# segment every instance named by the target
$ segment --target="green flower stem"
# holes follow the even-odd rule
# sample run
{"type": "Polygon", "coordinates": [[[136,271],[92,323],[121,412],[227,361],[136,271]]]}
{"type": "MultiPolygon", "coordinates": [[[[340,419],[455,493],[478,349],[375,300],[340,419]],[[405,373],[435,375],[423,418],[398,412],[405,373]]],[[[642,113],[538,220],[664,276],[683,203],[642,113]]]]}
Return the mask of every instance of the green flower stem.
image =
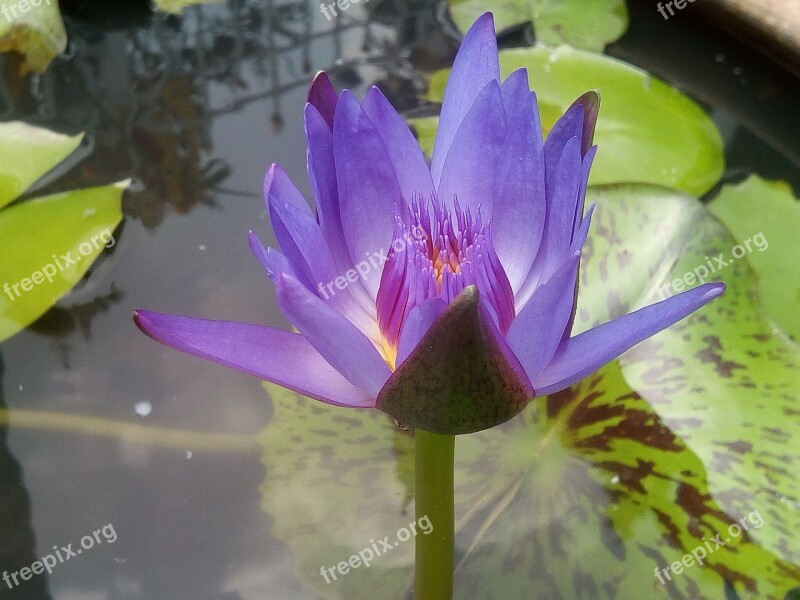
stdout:
{"type": "Polygon", "coordinates": [[[415,507],[417,523],[426,515],[433,529],[427,534],[418,531],[416,537],[415,600],[451,600],[453,589],[454,535],[454,456],[455,436],[434,434],[416,428],[415,435],[415,507]]]}

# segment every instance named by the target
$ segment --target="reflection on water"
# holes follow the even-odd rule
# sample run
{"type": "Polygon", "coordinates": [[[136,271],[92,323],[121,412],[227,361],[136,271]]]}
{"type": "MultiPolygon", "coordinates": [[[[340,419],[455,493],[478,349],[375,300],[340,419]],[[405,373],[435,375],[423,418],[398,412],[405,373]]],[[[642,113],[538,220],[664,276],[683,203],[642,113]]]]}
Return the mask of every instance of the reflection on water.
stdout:
{"type": "Polygon", "coordinates": [[[306,192],[302,109],[306,87],[315,70],[328,69],[335,86],[354,88],[358,95],[376,81],[397,107],[408,112],[431,110],[418,99],[428,72],[450,64],[457,44],[438,17],[438,1],[371,0],[351,7],[341,18],[328,22],[316,1],[233,0],[226,4],[189,8],[180,18],[92,2],[64,2],[70,38],[69,52],[42,75],[17,76],[13,57],[0,57],[0,110],[4,119],[19,119],[67,133],[87,132],[80,160],[36,189],[36,194],[134,179],[124,199],[125,220],[114,249],[83,283],[30,328],[0,346],[6,362],[4,404],[26,416],[0,434],[0,570],[23,567],[52,546],[72,541],[111,522],[120,539],[28,583],[23,595],[10,597],[0,581],[0,598],[48,598],[47,586],[56,600],[259,600],[265,598],[316,599],[298,583],[287,547],[270,535],[273,523],[260,507],[259,485],[266,477],[258,452],[241,440],[262,431],[272,411],[258,382],[158,347],[137,332],[129,316],[138,307],[286,327],[263,275],[247,248],[246,233],[250,227],[272,242],[259,193],[267,161],[278,160],[306,192]],[[169,434],[168,429],[220,433],[205,444],[195,436],[169,434]],[[49,417],[37,425],[28,420],[38,412],[49,417]],[[24,466],[29,500],[17,461],[24,466]],[[145,415],[136,409],[143,402],[152,408],[145,415]],[[58,414],[70,415],[58,430],[58,414]]]}
{"type": "Polygon", "coordinates": [[[63,367],[69,370],[69,345],[68,338],[78,331],[86,341],[92,338],[90,328],[92,320],[98,313],[106,312],[111,308],[112,304],[122,299],[122,293],[112,285],[108,293],[96,296],[89,301],[75,303],[64,307],[58,306],[52,308],[29,327],[30,331],[36,332],[49,337],[54,347],[62,358],[63,367]]]}
{"type": "MultiPolygon", "coordinates": [[[[416,37],[431,26],[432,19],[422,20],[402,2],[373,2],[368,8],[379,16],[373,21],[356,9],[329,23],[322,17],[316,3],[239,0],[224,6],[190,7],[181,18],[153,13],[141,26],[113,30],[67,19],[71,32],[68,60],[57,61],[44,76],[30,75],[25,86],[18,82],[4,91],[8,118],[24,118],[47,127],[88,132],[86,144],[92,147],[92,158],[72,176],[86,186],[136,175],[139,192],[127,208],[149,228],[160,223],[168,206],[183,214],[198,204],[214,205],[214,191],[250,195],[254,191],[225,188],[231,172],[231,157],[211,157],[214,147],[212,130],[220,116],[238,112],[254,102],[269,113],[261,128],[264,134],[280,132],[285,124],[286,94],[306,88],[314,70],[329,70],[335,86],[353,88],[380,78],[385,66],[399,61],[401,49],[395,45],[390,27],[416,37]]],[[[417,89],[401,83],[409,78],[393,75],[394,86],[414,95],[417,89]]]]}
{"type": "MultiPolygon", "coordinates": [[[[7,430],[0,426],[0,578],[6,573],[15,573],[24,567],[28,567],[38,558],[35,552],[35,538],[31,526],[30,503],[29,494],[25,487],[21,467],[6,444],[7,430]]],[[[19,586],[15,585],[13,580],[5,581],[0,580],[0,598],[7,598],[11,600],[49,600],[46,575],[29,582],[24,582],[19,586]]],[[[0,412],[6,409],[4,389],[4,361],[0,352],[0,412]]]]}

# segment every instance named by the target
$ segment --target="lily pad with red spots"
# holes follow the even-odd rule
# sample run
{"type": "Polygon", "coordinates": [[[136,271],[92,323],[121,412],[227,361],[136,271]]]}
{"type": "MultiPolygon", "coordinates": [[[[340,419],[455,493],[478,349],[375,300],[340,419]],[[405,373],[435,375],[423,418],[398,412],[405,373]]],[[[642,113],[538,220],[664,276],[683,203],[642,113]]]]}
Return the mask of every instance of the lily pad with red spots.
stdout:
{"type": "MultiPolygon", "coordinates": [[[[800,588],[800,556],[790,534],[800,530],[796,440],[800,438],[800,358],[797,348],[764,317],[757,304],[758,277],[745,259],[712,273],[728,285],[726,295],[564,392],[535,400],[520,416],[500,427],[458,438],[456,446],[456,598],[595,599],[686,598],[714,600],[724,598],[783,600],[800,588]]],[[[323,598],[408,598],[413,572],[413,540],[401,543],[366,567],[361,566],[326,584],[319,567],[336,565],[388,535],[390,543],[413,519],[413,439],[378,411],[331,408],[269,385],[276,413],[261,438],[267,474],[262,488],[264,509],[274,518],[274,534],[290,548],[297,579],[323,598]]],[[[729,251],[737,240],[695,199],[662,188],[638,185],[592,188],[588,201],[599,204],[582,266],[576,332],[656,301],[681,281],[711,254],[729,251]]]]}

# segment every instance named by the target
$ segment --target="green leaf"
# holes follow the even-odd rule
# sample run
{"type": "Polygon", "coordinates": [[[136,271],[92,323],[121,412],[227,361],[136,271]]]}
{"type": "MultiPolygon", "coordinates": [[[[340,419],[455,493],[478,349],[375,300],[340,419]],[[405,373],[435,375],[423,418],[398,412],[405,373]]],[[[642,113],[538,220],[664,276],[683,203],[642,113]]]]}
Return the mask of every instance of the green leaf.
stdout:
{"type": "MultiPolygon", "coordinates": [[[[538,48],[504,50],[500,52],[501,71],[504,77],[520,67],[528,68],[530,86],[537,94],[545,133],[580,95],[591,89],[598,89],[602,98],[595,139],[599,148],[589,182],[594,185],[617,183],[647,183],[665,186],[699,196],[705,193],[718,181],[723,169],[722,140],[714,124],[699,106],[676,90],[639,69],[615,59],[566,47],[554,49],[538,48]]],[[[437,120],[411,120],[417,129],[423,149],[430,155],[437,120]]],[[[441,103],[449,70],[440,70],[433,75],[426,98],[441,103]]]]}
{"type": "Polygon", "coordinates": [[[797,238],[800,225],[800,203],[785,182],[766,181],[756,176],[752,176],[741,184],[724,186],[709,207],[710,211],[725,224],[740,246],[736,253],[743,255],[759,277],[758,293],[763,309],[796,343],[800,343],[800,267],[797,238]]]}
{"type": "Polygon", "coordinates": [[[61,162],[77,148],[84,135],[68,136],[56,133],[49,130],[29,125],[23,122],[16,121],[0,123],[0,208],[13,201],[41,177],[61,162]]]}
{"type": "MultiPolygon", "coordinates": [[[[715,600],[725,597],[725,585],[743,599],[780,600],[800,584],[800,556],[791,536],[800,529],[800,493],[796,479],[798,459],[791,446],[800,434],[800,353],[758,310],[752,292],[759,282],[756,274],[743,259],[713,274],[729,285],[726,294],[680,323],[639,346],[566,392],[535,400],[519,417],[498,428],[458,438],[456,449],[457,574],[455,598],[593,598],[686,598],[715,600]],[[654,570],[680,562],[687,553],[706,546],[704,565],[693,564],[659,583],[654,570]],[[745,533],[730,528],[742,518],[749,528],[745,533]],[[719,533],[724,547],[709,541],[719,533]]],[[[264,508],[275,518],[274,534],[292,550],[299,580],[325,598],[406,598],[411,580],[411,542],[399,546],[367,568],[355,569],[335,582],[325,583],[318,569],[337,564],[383,536],[391,537],[411,519],[412,439],[377,411],[329,407],[268,384],[275,407],[275,416],[261,437],[267,476],[262,488],[264,508]]],[[[582,267],[576,333],[675,292],[663,286],[694,271],[710,254],[728,250],[736,243],[721,224],[694,199],[662,188],[634,185],[591,189],[589,201],[598,204],[582,267]]]]}
{"type": "Polygon", "coordinates": [[[121,220],[121,197],[125,183],[56,194],[19,203],[0,211],[0,286],[0,341],[13,335],[37,319],[81,279],[105,246],[114,244],[112,233],[121,220]]]}
{"type": "Polygon", "coordinates": [[[25,56],[23,71],[32,70],[42,74],[55,57],[66,49],[67,37],[59,9],[57,0],[43,0],[36,6],[28,0],[24,2],[20,0],[0,0],[0,52],[16,51],[25,56]]]}
{"type": "Polygon", "coordinates": [[[478,0],[449,0],[449,9],[454,21],[462,32],[466,32],[478,17],[489,9],[493,12],[497,32],[533,20],[537,41],[552,46],[567,44],[586,50],[602,51],[605,46],[619,38],[627,30],[628,16],[625,0],[504,0],[489,2],[478,0]]]}
{"type": "Polygon", "coordinates": [[[180,14],[187,6],[218,2],[222,2],[224,0],[153,0],[155,7],[160,10],[172,14],[180,14]]]}

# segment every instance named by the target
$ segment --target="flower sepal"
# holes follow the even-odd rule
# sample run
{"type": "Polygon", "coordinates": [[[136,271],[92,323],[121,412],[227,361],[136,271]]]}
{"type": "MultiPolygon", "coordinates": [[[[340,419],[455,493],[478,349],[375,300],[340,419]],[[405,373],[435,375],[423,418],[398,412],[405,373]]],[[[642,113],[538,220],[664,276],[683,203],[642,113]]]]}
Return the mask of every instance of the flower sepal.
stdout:
{"type": "Polygon", "coordinates": [[[395,370],[378,395],[376,407],[402,423],[434,433],[449,435],[472,433],[499,425],[516,416],[534,396],[534,391],[522,367],[509,349],[488,310],[482,303],[476,286],[467,286],[433,324],[405,361],[395,370]]]}

